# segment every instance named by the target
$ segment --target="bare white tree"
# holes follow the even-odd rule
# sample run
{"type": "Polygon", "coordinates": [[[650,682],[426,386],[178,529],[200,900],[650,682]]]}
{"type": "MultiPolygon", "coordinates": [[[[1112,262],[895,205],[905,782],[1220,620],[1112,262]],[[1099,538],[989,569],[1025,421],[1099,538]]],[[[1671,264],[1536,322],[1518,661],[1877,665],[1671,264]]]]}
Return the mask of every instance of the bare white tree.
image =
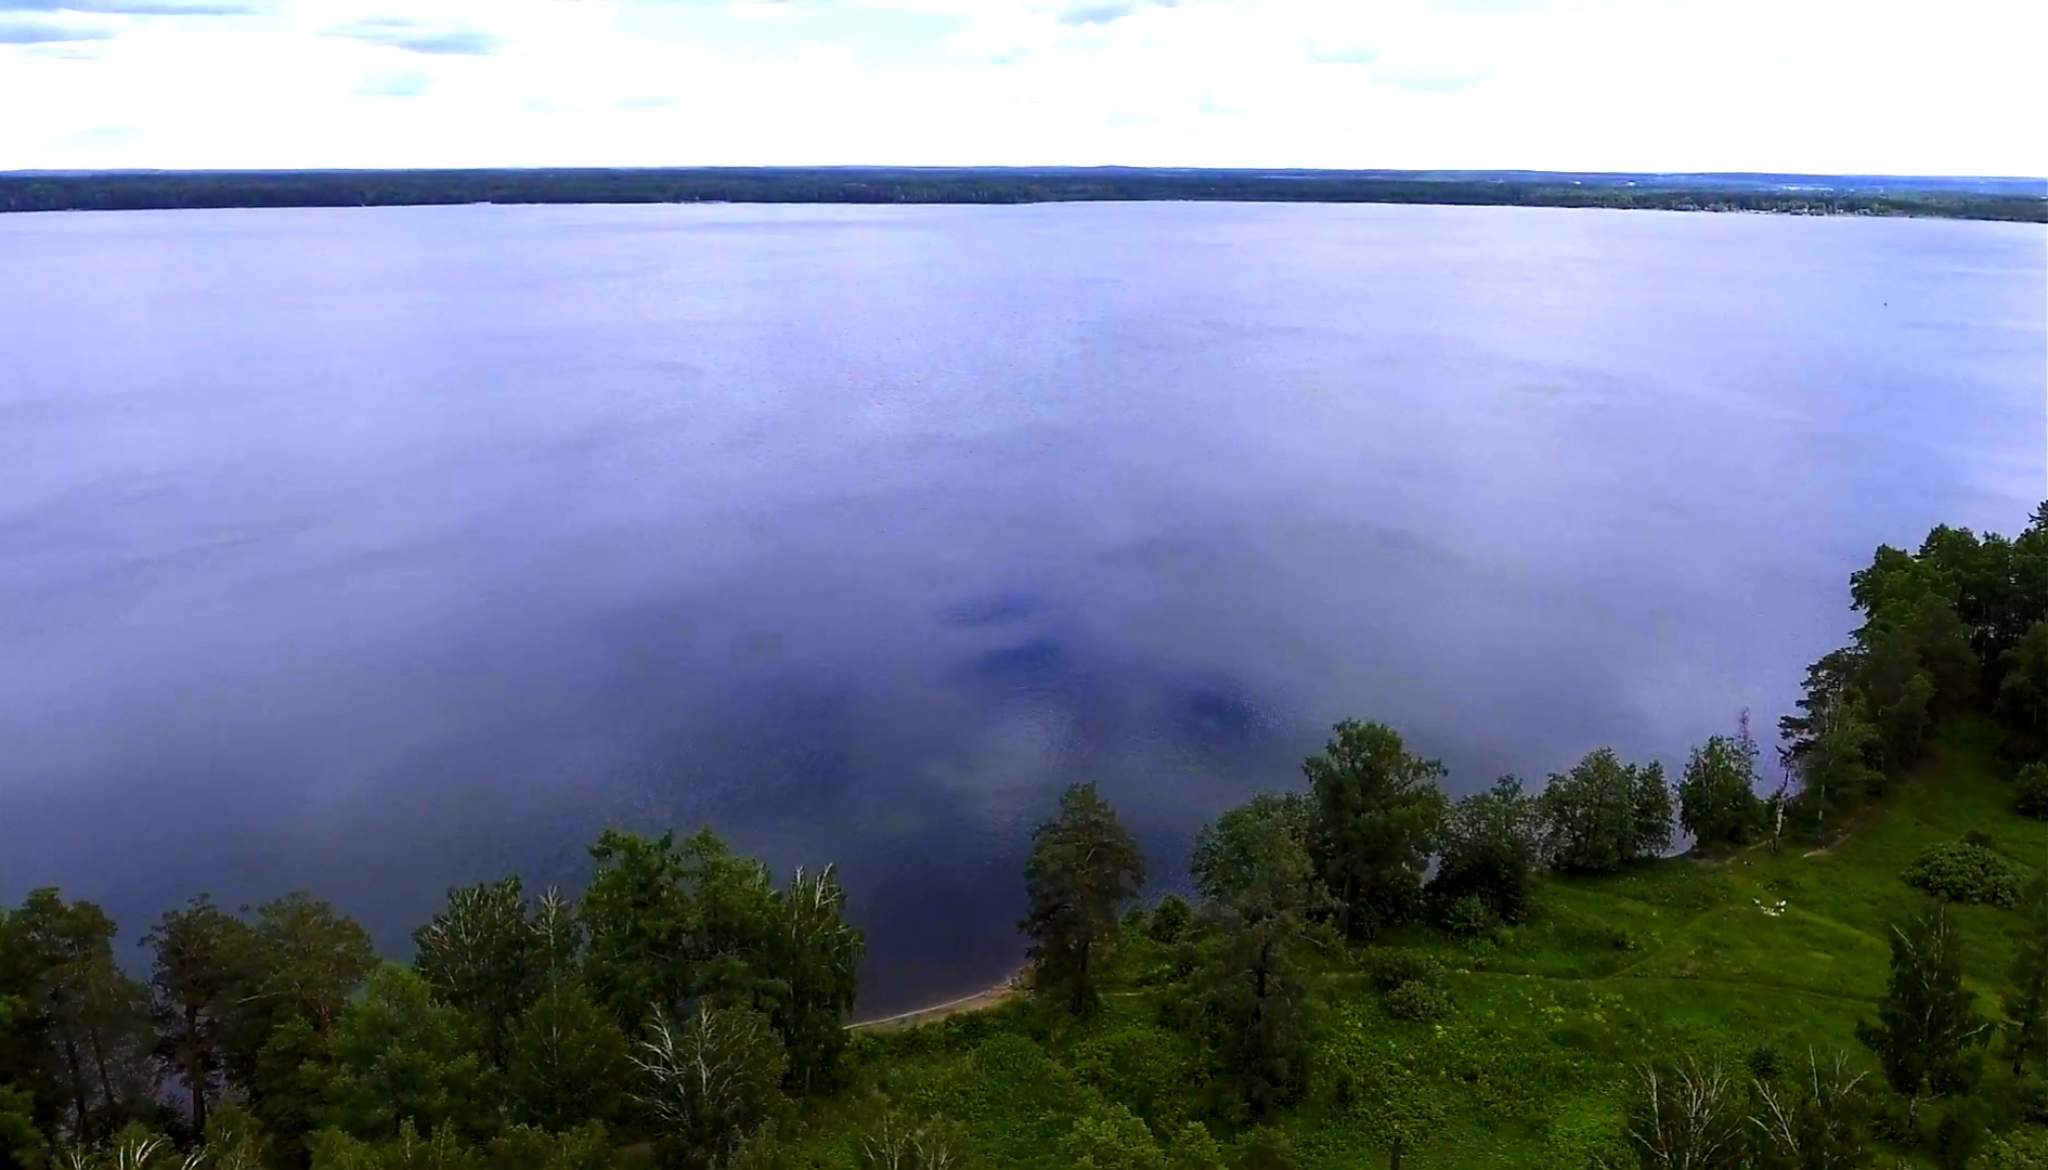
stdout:
{"type": "Polygon", "coordinates": [[[1789,1164],[1816,1170],[1839,1170],[1859,1164],[1861,1143],[1855,1127],[1861,1109],[1860,1096],[1865,1073],[1850,1073],[1846,1056],[1838,1052],[1825,1070],[1809,1048],[1808,1077],[1794,1089],[1758,1081],[1755,1086],[1758,1109],[1749,1119],[1762,1133],[1767,1144],[1789,1164]]]}
{"type": "Polygon", "coordinates": [[[1741,1126],[1734,1107],[1735,1085],[1718,1061],[1687,1057],[1669,1066],[1639,1065],[1635,1093],[1629,1109],[1627,1135],[1646,1166],[1664,1170],[1718,1170],[1735,1165],[1740,1151],[1741,1126]]]}

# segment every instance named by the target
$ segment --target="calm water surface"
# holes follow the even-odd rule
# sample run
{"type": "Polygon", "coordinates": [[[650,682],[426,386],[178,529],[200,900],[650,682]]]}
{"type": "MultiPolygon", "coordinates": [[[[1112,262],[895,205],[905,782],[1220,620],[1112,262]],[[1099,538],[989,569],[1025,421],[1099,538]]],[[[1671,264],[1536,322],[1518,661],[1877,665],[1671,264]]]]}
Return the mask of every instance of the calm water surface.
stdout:
{"type": "Polygon", "coordinates": [[[1002,208],[422,208],[0,216],[0,898],[46,882],[106,903],[138,938],[149,916],[204,889],[231,904],[308,886],[365,919],[395,954],[448,886],[507,873],[577,885],[598,828],[714,825],[779,867],[838,861],[871,937],[870,1012],[986,985],[1012,967],[1027,833],[1068,781],[1099,780],[1172,883],[1198,823],[1259,787],[1290,784],[1331,720],[1354,714],[1393,722],[1469,791],[1505,770],[1540,776],[1601,743],[1670,762],[1750,706],[1764,727],[1789,704],[1805,663],[1845,634],[1847,571],[1942,520],[2012,532],[2044,493],[2048,285],[2040,226],[1580,211],[1357,206],[1111,205],[1002,208]]]}

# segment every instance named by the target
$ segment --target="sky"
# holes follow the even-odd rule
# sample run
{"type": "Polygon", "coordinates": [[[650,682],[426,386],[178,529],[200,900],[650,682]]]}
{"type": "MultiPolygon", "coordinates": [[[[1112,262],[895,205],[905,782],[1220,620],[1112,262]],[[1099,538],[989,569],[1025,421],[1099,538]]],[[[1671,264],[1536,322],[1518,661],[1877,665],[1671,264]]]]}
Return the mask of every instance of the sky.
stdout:
{"type": "Polygon", "coordinates": [[[2042,0],[1318,0],[0,0],[0,169],[677,165],[1084,165],[1701,170],[2048,176],[2048,71],[2039,62],[2048,24],[2042,0]]]}

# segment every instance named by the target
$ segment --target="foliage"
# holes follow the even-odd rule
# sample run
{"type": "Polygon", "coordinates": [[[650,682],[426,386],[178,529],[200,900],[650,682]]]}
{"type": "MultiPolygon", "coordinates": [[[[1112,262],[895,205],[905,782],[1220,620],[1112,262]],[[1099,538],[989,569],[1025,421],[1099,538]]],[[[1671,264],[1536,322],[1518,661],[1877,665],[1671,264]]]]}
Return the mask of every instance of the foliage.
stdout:
{"type": "Polygon", "coordinates": [[[1058,814],[1035,830],[1026,874],[1027,914],[1019,926],[1032,941],[1030,951],[1038,987],[1064,1001],[1071,1013],[1080,1014],[1095,1000],[1098,951],[1115,935],[1118,913],[1137,893],[1145,881],[1145,862],[1136,843],[1092,784],[1075,784],[1062,795],[1058,814]]]}
{"type": "Polygon", "coordinates": [[[1877,1021],[1859,1026],[1858,1037],[1877,1054],[1891,1087],[1917,1106],[1920,1097],[1949,1095],[1973,1087],[1978,1073],[1977,1048],[1985,1041],[1988,1024],[1976,1011],[1975,994],[1964,987],[1961,935],[1949,905],[1936,901],[1891,930],[1891,980],[1879,1007],[1877,1021]]]}
{"type": "Polygon", "coordinates": [[[506,1095],[514,1117],[547,1130],[563,1130],[583,1121],[608,1122],[615,1117],[624,1096],[628,1069],[626,1040],[609,1014],[596,1006],[577,984],[563,981],[545,992],[514,1021],[509,1038],[505,1072],[506,1095]]]}
{"type": "Polygon", "coordinates": [[[1436,1021],[1449,1013],[1450,1003],[1440,986],[1420,980],[1412,980],[1400,984],[1387,993],[1385,1003],[1388,1013],[1398,1019],[1423,1022],[1436,1021]]]}
{"type": "Polygon", "coordinates": [[[2003,677],[1997,693],[1996,711],[2008,727],[2012,750],[2021,755],[2048,755],[2048,616],[2034,622],[2017,644],[2002,657],[2003,677]]]}
{"type": "Polygon", "coordinates": [[[144,987],[124,974],[114,959],[112,944],[118,928],[98,906],[86,901],[65,902],[54,888],[33,889],[6,921],[7,950],[23,1013],[44,1036],[36,1068],[26,1069],[29,1087],[54,1106],[60,1100],[70,1109],[71,1137],[82,1144],[104,1139],[141,1114],[155,1088],[144,987]]]}
{"type": "Polygon", "coordinates": [[[855,1000],[859,967],[865,951],[864,935],[845,920],[846,894],[832,866],[808,874],[799,867],[780,899],[781,913],[770,962],[778,984],[772,999],[772,1017],[788,1051],[792,1084],[803,1093],[836,1084],[839,1059],[845,1044],[844,1021],[855,1000]]]}
{"type": "Polygon", "coordinates": [[[1754,1085],[1755,1098],[1750,1119],[1755,1141],[1757,1170],[1845,1170],[1865,1164],[1869,1151],[1868,1120],[1872,1105],[1863,1073],[1851,1073],[1845,1056],[1838,1053],[1825,1066],[1809,1048],[1806,1070],[1783,1085],[1759,1076],[1754,1085]]]}
{"type": "Polygon", "coordinates": [[[1743,844],[1760,827],[1763,810],[1755,791],[1758,780],[1758,747],[1749,732],[1746,712],[1735,737],[1715,736],[1693,750],[1678,786],[1679,824],[1701,845],[1743,844]]]}
{"type": "Polygon", "coordinates": [[[205,1132],[209,1099],[217,1094],[226,1061],[226,1045],[247,976],[247,964],[254,951],[254,935],[248,926],[201,896],[182,909],[166,912],[142,941],[154,951],[150,985],[150,1016],[159,1036],[153,1052],[168,1073],[180,1080],[188,1095],[192,1129],[205,1132]]]}
{"type": "Polygon", "coordinates": [[[1552,775],[1538,802],[1545,826],[1548,851],[1554,866],[1566,872],[1603,873],[1658,856],[1670,843],[1672,828],[1670,799],[1661,764],[1627,765],[1609,748],[1591,752],[1567,774],[1552,775]]]}
{"type": "Polygon", "coordinates": [[[2020,1076],[2030,1064],[2040,1063],[2048,1054],[2048,872],[2038,873],[2027,887],[2021,906],[2021,928],[2009,970],[2010,986],[2003,1003],[2008,1030],[2007,1049],[2014,1077],[2020,1076]]]}
{"type": "Polygon", "coordinates": [[[32,1095],[27,1090],[0,1084],[0,1170],[42,1170],[47,1158],[47,1143],[36,1126],[32,1095]]]}
{"type": "Polygon", "coordinates": [[[363,1141],[338,1129],[322,1130],[312,1141],[311,1170],[486,1170],[482,1156],[448,1129],[423,1138],[409,1121],[401,1124],[393,1140],[376,1143],[363,1141]]]}
{"type": "Polygon", "coordinates": [[[2020,874],[2014,866],[1992,848],[1969,840],[1963,840],[1930,847],[1919,854],[1901,875],[1906,884],[1951,902],[1978,903],[2009,907],[2017,903],[2019,896],[2020,874]]]}
{"type": "Polygon", "coordinates": [[[1428,887],[1442,921],[1457,933],[1480,933],[1488,916],[1510,924],[1526,919],[1535,871],[1542,861],[1542,822],[1536,799],[1524,794],[1520,779],[1502,776],[1489,790],[1459,799],[1443,826],[1436,872],[1428,887]],[[1477,899],[1487,914],[1474,915],[1468,902],[1477,899]]]}
{"type": "Polygon", "coordinates": [[[495,1088],[492,1070],[482,1058],[474,1023],[457,1010],[435,1000],[426,980],[410,969],[387,964],[370,975],[361,1001],[350,1005],[335,1027],[330,1042],[334,1063],[331,1085],[326,1089],[331,1122],[352,1135],[373,1139],[395,1136],[406,1123],[431,1138],[447,1127],[473,1139],[495,1129],[495,1088]]]}
{"type": "Polygon", "coordinates": [[[1198,832],[1188,868],[1196,889],[1203,898],[1213,902],[1226,901],[1256,880],[1269,839],[1277,835],[1293,842],[1306,852],[1311,847],[1312,811],[1308,798],[1304,794],[1264,792],[1229,810],[1198,832]]]}
{"type": "Polygon", "coordinates": [[[1408,753],[1400,736],[1386,725],[1347,720],[1338,724],[1323,753],[1303,763],[1311,784],[1313,808],[1312,851],[1323,881],[1335,899],[1340,923],[1347,938],[1366,939],[1385,927],[1408,920],[1418,906],[1423,877],[1449,805],[1437,784],[1446,772],[1440,763],[1408,753]]]}
{"type": "Polygon", "coordinates": [[[2014,811],[2037,820],[2048,820],[2048,761],[2038,761],[2020,769],[2015,779],[2014,811]]]}
{"type": "Polygon", "coordinates": [[[1741,1170],[1745,1133],[1734,1081],[1716,1060],[1687,1057],[1668,1063],[1649,1063],[1639,1066],[1625,1106],[1625,1132],[1645,1170],[1682,1167],[1692,1170],[1741,1170]]]}
{"type": "Polygon", "coordinates": [[[1152,911],[1147,922],[1146,931],[1148,937],[1157,942],[1169,945],[1179,942],[1193,924],[1194,913],[1188,902],[1178,894],[1169,893],[1163,897],[1152,911]]]}
{"type": "Polygon", "coordinates": [[[636,1099],[660,1128],[666,1158],[672,1165],[707,1168],[732,1152],[746,1135],[768,1115],[788,1063],[782,1045],[770,1023],[758,1013],[740,1008],[716,1008],[702,1004],[679,1026],[660,1014],[650,1021],[646,1036],[629,1055],[643,1082],[636,1099]]]}
{"type": "Polygon", "coordinates": [[[1062,1150],[1071,1165],[1080,1170],[1169,1170],[1166,1155],[1143,1122],[1122,1105],[1111,1105],[1104,1111],[1079,1118],[1062,1144],[1062,1150]]]}
{"type": "Polygon", "coordinates": [[[506,1034],[513,1017],[530,1004],[550,979],[573,963],[578,940],[572,912],[552,889],[537,907],[530,908],[519,877],[449,890],[445,906],[413,933],[415,949],[414,967],[441,998],[474,1020],[492,1064],[504,1062],[506,1034]]]}
{"type": "Polygon", "coordinates": [[[773,887],[760,863],[734,856],[723,841],[706,829],[678,844],[671,832],[652,839],[608,829],[591,849],[595,869],[580,906],[588,938],[587,967],[590,992],[631,1034],[656,1013],[675,1013],[699,995],[752,1006],[759,993],[777,917],[773,887]]]}

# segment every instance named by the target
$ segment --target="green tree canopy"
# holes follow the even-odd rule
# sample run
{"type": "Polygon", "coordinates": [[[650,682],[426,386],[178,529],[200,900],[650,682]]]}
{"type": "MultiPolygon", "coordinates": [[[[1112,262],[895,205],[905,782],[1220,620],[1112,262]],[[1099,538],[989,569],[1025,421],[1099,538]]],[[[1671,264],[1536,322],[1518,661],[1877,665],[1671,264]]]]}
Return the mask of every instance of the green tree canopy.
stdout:
{"type": "Polygon", "coordinates": [[[1026,870],[1027,914],[1019,926],[1033,942],[1030,949],[1039,987],[1064,999],[1072,1013],[1082,1013],[1094,999],[1097,952],[1114,936],[1121,909],[1143,889],[1146,865],[1136,842],[1092,783],[1072,785],[1063,793],[1057,814],[1036,829],[1026,870]]]}
{"type": "Polygon", "coordinates": [[[1399,735],[1386,725],[1347,720],[1338,724],[1323,753],[1304,762],[1314,805],[1313,851],[1322,878],[1336,900],[1339,919],[1347,937],[1368,938],[1381,927],[1406,920],[1415,913],[1428,861],[1449,806],[1438,784],[1446,772],[1440,763],[1408,753],[1399,735]]]}
{"type": "Polygon", "coordinates": [[[1972,1087],[1978,1072],[1977,1049],[1986,1040],[1988,1024],[1977,1012],[1974,993],[1964,987],[1961,937],[1954,915],[1945,902],[1934,901],[1904,923],[1894,924],[1891,934],[1891,972],[1888,990],[1879,1003],[1877,1020],[1859,1027],[1859,1038],[1877,1054],[1890,1085],[1915,1106],[1927,1095],[1944,1096],[1972,1087]]]}
{"type": "Polygon", "coordinates": [[[1430,883],[1430,893],[1440,909],[1448,907],[1465,897],[1477,897],[1501,922],[1518,923],[1526,919],[1535,871],[1542,861],[1542,818],[1536,799],[1525,794],[1520,779],[1508,775],[1497,780],[1491,789],[1459,799],[1443,826],[1437,871],[1430,883]]]}
{"type": "Polygon", "coordinates": [[[143,940],[154,951],[150,982],[151,1015],[158,1032],[155,1056],[186,1088],[193,1129],[205,1132],[209,1099],[217,1093],[225,1065],[227,1040],[238,1014],[240,996],[247,983],[255,939],[251,927],[202,896],[180,909],[166,912],[143,940]]]}
{"type": "Polygon", "coordinates": [[[347,1008],[331,1032],[333,1071],[328,1093],[330,1120],[348,1133],[365,1138],[396,1137],[405,1122],[429,1137],[446,1127],[473,1139],[496,1130],[497,1109],[490,1069],[481,1053],[475,1026],[460,1011],[437,1001],[425,980],[412,970],[387,963],[370,974],[361,999],[347,1008]]]}
{"type": "Polygon", "coordinates": [[[1612,749],[1602,748],[1589,754],[1567,774],[1552,775],[1538,802],[1545,824],[1547,851],[1559,870],[1588,873],[1611,872],[1631,864],[1654,858],[1669,845],[1672,828],[1671,802],[1660,764],[1626,765],[1612,749]]]}

